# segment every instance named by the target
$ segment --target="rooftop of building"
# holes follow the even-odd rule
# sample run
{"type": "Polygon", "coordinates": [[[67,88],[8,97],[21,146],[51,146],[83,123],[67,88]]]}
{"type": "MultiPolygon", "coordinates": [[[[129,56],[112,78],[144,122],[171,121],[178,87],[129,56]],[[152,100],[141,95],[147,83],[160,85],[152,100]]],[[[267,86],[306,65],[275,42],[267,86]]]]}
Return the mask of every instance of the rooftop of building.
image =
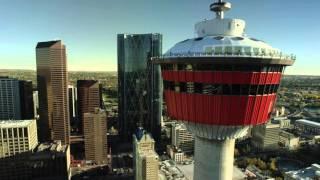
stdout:
{"type": "Polygon", "coordinates": [[[139,127],[134,135],[133,135],[135,140],[139,142],[140,144],[140,142],[153,141],[154,143],[154,140],[151,134],[147,133],[141,126],[140,129],[139,127]]]}
{"type": "Polygon", "coordinates": [[[82,87],[89,87],[99,82],[96,80],[77,80],[77,87],[81,86],[82,87]]]}
{"type": "Polygon", "coordinates": [[[1,79],[10,80],[18,80],[18,79],[7,76],[0,76],[0,81],[1,79]]]}
{"type": "Polygon", "coordinates": [[[301,120],[297,120],[296,119],[295,124],[301,124],[310,126],[318,128],[320,128],[320,123],[318,122],[308,120],[304,119],[299,119],[301,120]]]}
{"type": "Polygon", "coordinates": [[[48,142],[39,144],[35,151],[38,152],[65,152],[67,149],[68,145],[62,145],[61,141],[56,141],[52,142],[48,142]]]}
{"type": "Polygon", "coordinates": [[[61,40],[53,40],[53,41],[39,42],[38,43],[36,47],[37,48],[46,48],[50,47],[59,42],[61,42],[61,40]]]}
{"type": "Polygon", "coordinates": [[[32,119],[30,120],[0,120],[0,128],[14,128],[27,127],[36,120],[32,119]]]}

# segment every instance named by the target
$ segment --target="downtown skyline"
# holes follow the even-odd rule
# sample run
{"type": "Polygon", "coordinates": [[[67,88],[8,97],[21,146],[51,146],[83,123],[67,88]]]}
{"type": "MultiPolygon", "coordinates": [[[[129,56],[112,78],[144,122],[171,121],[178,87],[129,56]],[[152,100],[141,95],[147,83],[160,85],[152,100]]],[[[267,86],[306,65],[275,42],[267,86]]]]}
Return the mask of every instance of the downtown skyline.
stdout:
{"type": "MultiPolygon", "coordinates": [[[[84,0],[63,2],[59,0],[52,2],[42,2],[38,0],[32,0],[33,3],[15,0],[4,2],[0,9],[1,20],[0,27],[6,27],[0,29],[0,59],[0,69],[36,69],[34,46],[38,41],[45,41],[55,39],[60,39],[64,41],[68,49],[68,69],[72,71],[117,71],[117,34],[124,33],[163,33],[163,52],[165,52],[178,41],[191,37],[195,37],[193,25],[204,17],[208,19],[213,18],[214,14],[208,11],[208,4],[214,1],[206,0],[196,4],[192,0],[172,2],[168,0],[160,1],[140,1],[134,2],[122,0],[118,1],[96,1],[90,3],[84,0]],[[19,6],[15,5],[19,2],[19,6]]],[[[280,4],[274,0],[259,2],[249,0],[248,2],[230,1],[235,9],[225,15],[229,18],[238,17],[246,20],[248,29],[246,33],[253,37],[263,40],[287,53],[294,53],[299,60],[293,67],[288,67],[285,74],[320,75],[317,69],[320,65],[316,60],[320,58],[316,51],[320,46],[317,41],[308,41],[308,39],[318,39],[320,27],[313,19],[320,16],[320,12],[316,12],[320,2],[312,1],[307,3],[293,2],[286,0],[280,4]],[[254,7],[248,11],[247,4],[254,7]],[[303,13],[297,14],[302,7],[303,13]]]]}

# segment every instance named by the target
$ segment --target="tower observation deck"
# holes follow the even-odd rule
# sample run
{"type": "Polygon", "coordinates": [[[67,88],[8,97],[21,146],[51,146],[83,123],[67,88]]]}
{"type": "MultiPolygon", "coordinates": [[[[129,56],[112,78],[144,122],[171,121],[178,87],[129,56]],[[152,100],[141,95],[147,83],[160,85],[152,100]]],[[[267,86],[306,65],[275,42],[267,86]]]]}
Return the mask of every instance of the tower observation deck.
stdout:
{"type": "Polygon", "coordinates": [[[194,180],[227,180],[232,179],[233,159],[235,139],[245,135],[249,127],[266,123],[269,119],[276,100],[276,95],[285,67],[294,64],[295,56],[286,54],[262,41],[248,36],[244,34],[245,26],[245,21],[240,19],[224,19],[224,12],[231,9],[231,3],[219,1],[210,5],[210,10],[216,13],[216,18],[196,23],[195,28],[198,37],[181,41],[176,44],[161,57],[154,57],[153,62],[161,65],[165,97],[168,113],[171,118],[182,121],[195,136],[195,159],[194,180]]]}

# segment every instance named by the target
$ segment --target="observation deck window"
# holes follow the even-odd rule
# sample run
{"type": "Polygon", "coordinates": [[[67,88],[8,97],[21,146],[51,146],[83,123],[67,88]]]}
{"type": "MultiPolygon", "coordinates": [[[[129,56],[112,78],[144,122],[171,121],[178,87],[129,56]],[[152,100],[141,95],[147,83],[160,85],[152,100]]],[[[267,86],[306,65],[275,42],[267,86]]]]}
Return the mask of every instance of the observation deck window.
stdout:
{"type": "Polygon", "coordinates": [[[222,47],[215,47],[215,49],[214,54],[217,55],[221,55],[222,53],[222,47]]]}
{"type": "Polygon", "coordinates": [[[244,40],[244,38],[242,37],[234,37],[230,39],[234,40],[239,41],[241,40],[244,40]]]}
{"type": "Polygon", "coordinates": [[[212,37],[216,40],[223,40],[225,38],[222,36],[221,36],[212,37]]]}
{"type": "Polygon", "coordinates": [[[203,39],[203,37],[197,37],[199,38],[195,38],[194,41],[199,41],[203,39]]]}
{"type": "Polygon", "coordinates": [[[232,46],[226,46],[225,49],[225,54],[230,55],[232,55],[232,46]]]}
{"type": "Polygon", "coordinates": [[[246,55],[250,56],[251,54],[251,47],[244,47],[244,51],[245,55],[246,55]]]}
{"type": "Polygon", "coordinates": [[[258,56],[259,54],[259,48],[253,48],[253,52],[255,56],[258,56]]]}
{"type": "Polygon", "coordinates": [[[242,51],[242,47],[240,46],[235,46],[234,49],[234,54],[237,55],[242,55],[243,54],[242,51]]]}

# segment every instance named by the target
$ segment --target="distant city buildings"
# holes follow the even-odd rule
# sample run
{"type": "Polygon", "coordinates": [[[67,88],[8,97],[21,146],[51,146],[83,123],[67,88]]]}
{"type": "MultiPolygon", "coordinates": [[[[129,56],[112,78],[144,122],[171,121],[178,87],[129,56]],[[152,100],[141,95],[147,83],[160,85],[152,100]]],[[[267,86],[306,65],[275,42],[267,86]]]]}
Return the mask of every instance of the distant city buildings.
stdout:
{"type": "Polygon", "coordinates": [[[1,120],[0,123],[0,158],[2,158],[25,152],[31,151],[37,146],[38,142],[37,131],[37,127],[36,120],[1,120]]]}
{"type": "Polygon", "coordinates": [[[83,114],[84,141],[85,147],[85,156],[86,160],[90,160],[96,163],[97,164],[105,164],[108,162],[108,158],[107,154],[108,150],[107,143],[107,116],[105,110],[99,109],[100,108],[95,108],[94,112],[90,112],[86,113],[83,114]]]}
{"type": "Polygon", "coordinates": [[[138,180],[158,180],[159,162],[159,158],[157,154],[154,149],[155,143],[154,139],[150,136],[152,135],[146,133],[141,130],[134,135],[133,136],[134,159],[135,179],[138,180]]]}
{"type": "Polygon", "coordinates": [[[83,125],[84,121],[83,114],[86,113],[93,113],[95,112],[95,108],[102,108],[103,101],[102,100],[102,87],[100,83],[98,81],[94,80],[78,80],[77,83],[77,91],[78,99],[77,103],[78,111],[78,115],[79,123],[78,121],[79,130],[82,135],[83,131],[83,125]]]}
{"type": "Polygon", "coordinates": [[[142,127],[152,134],[153,137],[157,140],[160,136],[161,127],[160,125],[162,109],[161,111],[162,99],[162,87],[160,69],[159,65],[155,65],[151,63],[151,57],[160,56],[162,53],[162,34],[118,34],[118,88],[119,116],[120,134],[124,139],[129,140],[138,127],[142,127]]]}
{"type": "Polygon", "coordinates": [[[193,152],[194,150],[194,136],[189,132],[184,124],[178,123],[174,123],[176,124],[172,124],[172,134],[171,136],[172,140],[172,144],[175,148],[180,149],[184,152],[193,152]]]}
{"type": "Polygon", "coordinates": [[[0,77],[0,120],[19,119],[21,119],[21,108],[20,95],[19,84],[19,80],[7,77],[0,77]]]}
{"type": "Polygon", "coordinates": [[[69,124],[68,92],[67,82],[68,80],[67,74],[67,70],[66,49],[64,44],[59,40],[55,41],[39,42],[36,47],[37,80],[37,84],[39,96],[39,113],[40,117],[38,125],[39,127],[39,141],[44,142],[51,140],[60,140],[64,144],[69,144],[70,129],[69,124]]]}
{"type": "Polygon", "coordinates": [[[29,151],[22,153],[17,154],[13,156],[9,157],[2,158],[0,161],[0,179],[10,179],[15,180],[15,179],[38,180],[71,180],[70,159],[70,150],[69,145],[62,145],[61,141],[55,141],[52,143],[44,143],[37,146],[34,151],[29,151]]]}

